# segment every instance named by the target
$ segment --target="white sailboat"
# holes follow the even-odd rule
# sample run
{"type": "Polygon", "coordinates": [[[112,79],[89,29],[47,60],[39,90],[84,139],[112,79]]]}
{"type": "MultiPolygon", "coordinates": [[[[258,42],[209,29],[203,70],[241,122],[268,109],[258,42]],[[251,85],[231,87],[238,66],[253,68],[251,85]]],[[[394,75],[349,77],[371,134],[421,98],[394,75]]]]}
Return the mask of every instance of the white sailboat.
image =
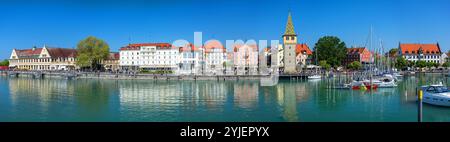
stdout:
{"type": "MultiPolygon", "coordinates": [[[[308,79],[311,80],[320,80],[321,79],[321,75],[318,73],[317,68],[319,66],[314,67],[316,68],[316,73],[315,71],[316,74],[308,76],[308,79]]],[[[318,50],[316,48],[316,58],[315,59],[316,65],[318,65],[317,60],[317,56],[318,58],[317,54],[318,50]]]]}

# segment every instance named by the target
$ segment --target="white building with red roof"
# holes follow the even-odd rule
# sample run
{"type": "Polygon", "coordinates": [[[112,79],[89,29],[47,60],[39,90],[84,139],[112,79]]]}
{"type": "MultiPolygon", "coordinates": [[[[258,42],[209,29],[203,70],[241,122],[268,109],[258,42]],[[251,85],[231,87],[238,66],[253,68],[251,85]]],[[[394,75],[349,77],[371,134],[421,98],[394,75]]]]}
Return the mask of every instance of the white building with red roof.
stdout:
{"type": "Polygon", "coordinates": [[[130,44],[124,47],[120,48],[120,63],[121,69],[126,71],[135,70],[133,71],[142,70],[146,70],[153,71],[157,70],[172,71],[178,71],[179,67],[180,57],[179,52],[179,48],[175,47],[168,43],[140,43],[138,44],[130,44]]]}
{"type": "Polygon", "coordinates": [[[312,51],[310,49],[307,44],[303,43],[304,44],[298,44],[297,43],[295,52],[296,54],[296,63],[298,67],[302,67],[306,65],[307,63],[308,56],[312,55],[312,51]]]}
{"type": "Polygon", "coordinates": [[[242,44],[236,44],[233,49],[234,53],[233,58],[235,69],[239,75],[246,74],[253,74],[257,73],[258,69],[258,63],[259,59],[258,46],[255,44],[249,45],[245,44],[241,45],[242,44]]]}
{"type": "Polygon", "coordinates": [[[34,47],[29,49],[13,49],[9,61],[10,63],[9,67],[14,69],[25,70],[71,70],[76,69],[75,60],[77,53],[76,49],[46,47],[45,44],[42,48],[38,48],[34,47]]]}
{"type": "Polygon", "coordinates": [[[180,67],[179,74],[197,74],[201,73],[201,64],[203,57],[203,48],[200,48],[192,44],[189,44],[182,47],[179,47],[180,56],[180,67]]]}
{"type": "Polygon", "coordinates": [[[225,68],[226,60],[227,57],[226,50],[220,41],[215,40],[211,40],[204,44],[204,67],[202,67],[205,73],[212,73],[214,74],[223,73],[225,68]]]}
{"type": "Polygon", "coordinates": [[[418,44],[404,43],[400,43],[399,46],[399,55],[400,55],[406,59],[406,60],[416,62],[420,60],[418,59],[428,62],[443,64],[446,61],[441,57],[446,53],[442,53],[441,49],[438,43],[434,44],[418,44]]]}

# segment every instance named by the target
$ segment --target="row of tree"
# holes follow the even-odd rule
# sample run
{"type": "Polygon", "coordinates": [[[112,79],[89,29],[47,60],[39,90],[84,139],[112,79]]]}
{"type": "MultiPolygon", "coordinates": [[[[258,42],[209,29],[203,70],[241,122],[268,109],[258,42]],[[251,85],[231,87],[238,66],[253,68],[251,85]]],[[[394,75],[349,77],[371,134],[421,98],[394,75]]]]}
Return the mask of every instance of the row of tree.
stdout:
{"type": "MultiPolygon", "coordinates": [[[[313,58],[319,58],[316,60],[321,61],[317,64],[325,69],[329,70],[331,68],[335,68],[340,67],[346,57],[347,52],[347,48],[345,42],[341,41],[338,37],[332,36],[326,36],[319,39],[315,45],[313,53],[313,58]]],[[[389,66],[402,70],[406,69],[408,67],[417,67],[421,68],[428,67],[428,68],[435,67],[439,67],[440,65],[439,63],[435,63],[423,61],[415,62],[408,61],[402,57],[398,57],[392,62],[390,62],[389,66]]],[[[362,64],[356,61],[347,65],[346,68],[352,70],[358,70],[362,68],[362,64]]],[[[387,56],[392,57],[398,53],[398,48],[394,48],[389,51],[387,56]]],[[[385,56],[379,59],[375,59],[375,62],[385,62],[388,60],[385,56]]],[[[450,62],[445,62],[441,67],[450,67],[450,62]]]]}
{"type": "MultiPolygon", "coordinates": [[[[430,68],[434,67],[437,68],[441,65],[439,63],[427,62],[423,60],[415,62],[411,61],[407,61],[404,57],[397,57],[395,61],[395,68],[399,69],[400,70],[404,70],[408,68],[408,67],[412,68],[414,67],[423,68],[428,67],[426,68],[430,68]]],[[[450,67],[450,63],[449,62],[445,62],[442,66],[443,67],[450,67]]]]}

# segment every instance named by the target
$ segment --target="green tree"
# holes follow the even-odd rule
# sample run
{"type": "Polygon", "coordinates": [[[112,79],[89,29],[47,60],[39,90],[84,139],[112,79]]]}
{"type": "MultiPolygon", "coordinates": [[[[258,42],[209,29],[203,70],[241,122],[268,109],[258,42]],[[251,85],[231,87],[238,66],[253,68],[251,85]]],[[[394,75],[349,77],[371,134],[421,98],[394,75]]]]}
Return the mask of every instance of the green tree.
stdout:
{"type": "Polygon", "coordinates": [[[397,54],[398,52],[398,48],[392,48],[394,49],[390,49],[388,53],[389,53],[389,56],[392,56],[397,54]]]}
{"type": "Polygon", "coordinates": [[[356,61],[353,62],[347,65],[347,69],[354,70],[358,70],[362,68],[362,64],[360,62],[356,61]]]}
{"type": "Polygon", "coordinates": [[[416,66],[420,68],[423,68],[428,66],[428,63],[426,61],[420,60],[422,61],[417,61],[416,66]]]}
{"type": "Polygon", "coordinates": [[[407,66],[408,68],[408,63],[406,59],[402,57],[397,57],[396,61],[395,62],[395,67],[400,70],[402,70],[406,68],[407,66]]]}
{"type": "Polygon", "coordinates": [[[80,41],[77,46],[77,53],[78,55],[76,64],[81,67],[84,68],[91,68],[89,69],[97,70],[101,68],[100,63],[102,60],[106,59],[109,55],[109,45],[104,41],[95,37],[91,36],[90,36],[85,39],[80,41]]]}
{"type": "Polygon", "coordinates": [[[450,62],[445,62],[442,66],[443,67],[447,67],[445,68],[450,67],[450,62]]]}
{"type": "Polygon", "coordinates": [[[412,67],[410,68],[417,66],[417,63],[413,61],[407,61],[407,67],[412,67]]]}
{"type": "Polygon", "coordinates": [[[320,38],[316,44],[315,45],[314,50],[313,57],[316,58],[316,53],[318,53],[317,55],[318,61],[322,61],[323,59],[327,63],[333,67],[337,67],[341,65],[342,61],[345,59],[347,50],[346,45],[346,44],[337,37],[333,36],[325,36],[321,38],[320,38]]]}
{"type": "Polygon", "coordinates": [[[328,70],[332,69],[331,68],[331,65],[326,62],[325,60],[321,60],[319,63],[319,67],[320,66],[325,69],[328,70]]]}
{"type": "Polygon", "coordinates": [[[5,60],[7,59],[3,60],[4,61],[0,62],[0,66],[9,66],[9,60],[5,60]]]}

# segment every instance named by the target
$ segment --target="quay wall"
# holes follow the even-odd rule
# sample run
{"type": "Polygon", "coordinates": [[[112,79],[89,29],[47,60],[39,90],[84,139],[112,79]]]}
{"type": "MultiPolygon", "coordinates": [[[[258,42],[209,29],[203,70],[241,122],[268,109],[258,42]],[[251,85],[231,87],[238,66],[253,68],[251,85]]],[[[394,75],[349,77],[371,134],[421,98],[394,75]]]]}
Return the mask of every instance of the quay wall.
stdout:
{"type": "Polygon", "coordinates": [[[112,74],[84,74],[76,77],[78,79],[103,79],[124,80],[213,80],[217,81],[228,80],[258,80],[263,77],[267,77],[269,76],[259,75],[251,75],[247,76],[241,75],[219,75],[215,76],[195,75],[178,75],[180,76],[172,75],[154,75],[140,74],[134,75],[112,74]]]}

